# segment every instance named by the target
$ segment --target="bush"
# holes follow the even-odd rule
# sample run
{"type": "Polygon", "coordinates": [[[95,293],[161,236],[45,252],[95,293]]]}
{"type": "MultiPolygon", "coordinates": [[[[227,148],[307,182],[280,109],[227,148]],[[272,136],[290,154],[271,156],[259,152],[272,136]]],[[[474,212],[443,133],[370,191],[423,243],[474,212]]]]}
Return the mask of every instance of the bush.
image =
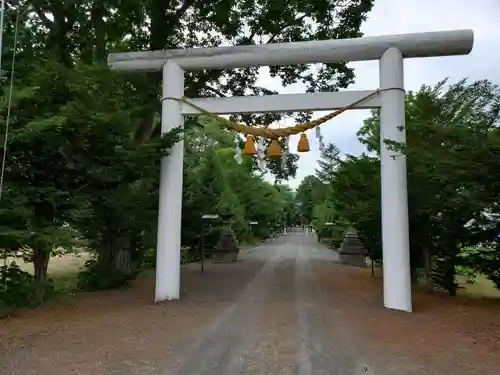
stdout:
{"type": "MultiPolygon", "coordinates": [[[[19,266],[13,262],[9,265],[0,267],[0,318],[8,315],[12,309],[30,307],[35,307],[39,305],[35,298],[34,291],[34,281],[33,276],[29,273],[21,270],[19,266]]],[[[50,296],[54,290],[53,284],[51,279],[49,279],[45,287],[45,295],[50,296]]]]}
{"type": "Polygon", "coordinates": [[[142,261],[141,268],[146,269],[155,268],[156,266],[156,249],[154,248],[149,248],[149,249],[145,251],[142,261]]]}
{"type": "Polygon", "coordinates": [[[456,281],[456,277],[457,273],[456,269],[457,265],[458,257],[451,255],[436,257],[433,267],[432,273],[432,277],[434,282],[437,287],[446,291],[447,291],[450,296],[456,296],[457,292],[461,287],[459,285],[456,281]]]}
{"type": "Polygon", "coordinates": [[[78,274],[78,280],[77,284],[79,289],[92,291],[97,290],[118,288],[127,285],[129,281],[135,279],[139,271],[138,270],[132,273],[133,274],[119,272],[118,270],[110,271],[109,267],[102,267],[94,257],[85,263],[85,269],[78,274]]]}
{"type": "Polygon", "coordinates": [[[182,247],[181,248],[181,264],[187,264],[199,261],[201,260],[199,250],[198,248],[195,248],[184,246],[182,247]]]}

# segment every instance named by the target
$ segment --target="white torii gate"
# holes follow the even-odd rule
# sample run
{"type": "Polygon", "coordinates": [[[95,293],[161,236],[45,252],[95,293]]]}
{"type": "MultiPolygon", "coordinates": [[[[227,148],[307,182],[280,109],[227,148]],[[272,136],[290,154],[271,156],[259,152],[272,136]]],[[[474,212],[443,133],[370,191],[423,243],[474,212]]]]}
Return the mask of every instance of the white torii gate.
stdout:
{"type": "MultiPolygon", "coordinates": [[[[189,70],[243,68],[257,66],[284,65],[379,60],[380,89],[396,89],[382,92],[357,106],[358,109],[380,108],[382,221],[384,304],[386,308],[411,312],[412,306],[410,273],[406,157],[387,149],[383,139],[405,142],[405,105],[403,58],[447,56],[468,54],[472,50],[474,37],[471,29],[337,40],[315,41],[229,47],[183,49],[110,54],[108,62],[111,67],[118,70],[148,72],[163,71],[163,98],[182,98],[184,94],[184,71],[189,70]]],[[[180,255],[184,141],[180,141],[172,148],[171,153],[162,160],[160,183],[155,301],[179,299],[180,289],[180,255]]],[[[192,99],[193,104],[217,114],[272,112],[313,111],[339,109],[368,95],[371,91],[318,92],[320,93],[192,99]]],[[[199,114],[197,110],[186,104],[171,100],[162,100],[162,113],[161,130],[163,134],[184,123],[183,116],[199,114]]]]}

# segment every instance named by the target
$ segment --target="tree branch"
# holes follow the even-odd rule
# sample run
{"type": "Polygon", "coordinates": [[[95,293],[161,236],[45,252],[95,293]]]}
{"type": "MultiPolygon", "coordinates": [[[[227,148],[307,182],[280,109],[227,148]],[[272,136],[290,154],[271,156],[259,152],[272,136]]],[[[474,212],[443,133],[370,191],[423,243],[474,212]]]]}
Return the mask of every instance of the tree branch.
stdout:
{"type": "Polygon", "coordinates": [[[175,16],[175,17],[180,18],[184,15],[187,10],[196,3],[196,0],[184,0],[184,2],[182,6],[176,11],[175,16]]]}
{"type": "Polygon", "coordinates": [[[33,5],[32,4],[33,9],[44,25],[46,27],[51,31],[55,30],[54,29],[54,22],[48,19],[44,12],[40,7],[33,5]]]}
{"type": "Polygon", "coordinates": [[[229,97],[223,93],[219,90],[215,88],[208,85],[205,85],[205,88],[210,91],[221,97],[229,97]]]}
{"type": "MultiPolygon", "coordinates": [[[[283,29],[276,33],[272,35],[266,44],[272,43],[276,37],[282,33],[288,28],[293,25],[288,24],[290,25],[285,26],[283,29]]],[[[307,15],[306,14],[302,15],[302,16],[295,19],[294,18],[293,24],[294,24],[303,20],[307,15]]]]}

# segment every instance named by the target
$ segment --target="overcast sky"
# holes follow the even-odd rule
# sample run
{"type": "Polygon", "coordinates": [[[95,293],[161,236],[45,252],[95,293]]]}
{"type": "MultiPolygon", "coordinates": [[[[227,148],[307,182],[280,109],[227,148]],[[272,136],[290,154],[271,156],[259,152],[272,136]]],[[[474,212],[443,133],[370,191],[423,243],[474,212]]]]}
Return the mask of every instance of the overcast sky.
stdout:
{"type": "MultiPolygon", "coordinates": [[[[422,84],[433,85],[448,76],[451,83],[467,77],[471,80],[488,79],[500,85],[500,0],[375,0],[375,6],[361,29],[365,36],[371,36],[406,33],[463,29],[473,29],[475,38],[473,51],[470,55],[462,56],[405,60],[405,90],[418,90],[422,84]]],[[[326,142],[335,143],[343,153],[358,155],[365,150],[357,139],[356,134],[364,119],[370,115],[368,110],[356,110],[344,114],[321,126],[321,130],[326,142]]],[[[356,82],[347,89],[353,90],[374,89],[378,88],[378,61],[349,64],[355,68],[356,82]]],[[[301,155],[296,178],[287,183],[295,188],[306,175],[313,174],[319,154],[313,131],[308,134],[311,146],[311,152],[301,155]]],[[[304,88],[301,84],[282,89],[279,80],[270,79],[267,69],[262,69],[260,84],[283,93],[293,93],[304,92],[304,88]]],[[[296,150],[297,136],[291,139],[292,149],[296,150]]],[[[313,118],[317,118],[324,113],[319,112],[314,114],[313,118]]]]}

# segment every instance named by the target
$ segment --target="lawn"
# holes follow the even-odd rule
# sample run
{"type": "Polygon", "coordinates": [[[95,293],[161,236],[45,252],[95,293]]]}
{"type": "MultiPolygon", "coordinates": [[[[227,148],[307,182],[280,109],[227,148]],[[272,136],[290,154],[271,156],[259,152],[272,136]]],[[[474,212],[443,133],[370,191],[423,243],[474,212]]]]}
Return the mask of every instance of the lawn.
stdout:
{"type": "MultiPolygon", "coordinates": [[[[68,254],[51,258],[48,269],[49,277],[53,279],[55,290],[74,290],[76,287],[76,275],[83,267],[86,261],[90,258],[90,254],[86,252],[81,252],[74,254],[68,254]]],[[[18,258],[8,258],[8,263],[13,261],[24,271],[31,273],[33,273],[33,264],[18,258]]]]}
{"type": "MultiPolygon", "coordinates": [[[[474,283],[467,283],[467,276],[457,276],[457,281],[461,288],[458,292],[459,295],[476,298],[500,298],[500,290],[496,288],[493,282],[489,280],[486,276],[482,275],[477,275],[474,279],[474,283]]],[[[377,266],[374,268],[375,274],[377,278],[381,277],[382,270],[377,266]]],[[[366,260],[367,267],[371,267],[371,264],[369,260],[366,260]]],[[[420,274],[423,275],[423,270],[420,270],[420,274]]],[[[423,284],[423,278],[422,280],[420,280],[423,284]]]]}
{"type": "Polygon", "coordinates": [[[474,284],[468,284],[465,277],[460,277],[458,278],[460,286],[464,288],[459,291],[459,294],[461,294],[473,297],[499,298],[500,298],[500,291],[495,287],[494,283],[489,280],[483,275],[477,275],[474,284]]]}

